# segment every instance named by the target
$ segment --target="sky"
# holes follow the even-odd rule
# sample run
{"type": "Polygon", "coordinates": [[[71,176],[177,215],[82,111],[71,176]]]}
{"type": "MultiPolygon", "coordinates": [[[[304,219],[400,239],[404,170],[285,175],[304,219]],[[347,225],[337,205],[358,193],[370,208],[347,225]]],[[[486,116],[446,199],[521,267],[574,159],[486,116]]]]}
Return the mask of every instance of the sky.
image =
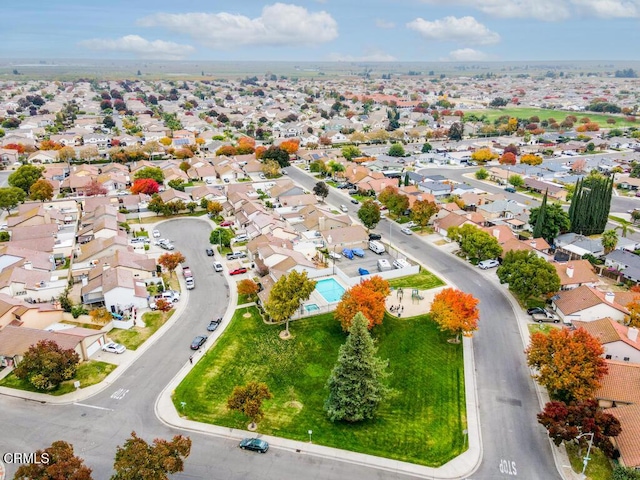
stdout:
{"type": "Polygon", "coordinates": [[[295,0],[291,3],[217,0],[170,1],[166,0],[34,0],[16,2],[2,1],[0,7],[0,25],[3,35],[0,57],[42,60],[63,58],[86,59],[130,59],[213,61],[322,61],[369,62],[384,61],[546,61],[569,60],[640,60],[640,50],[637,45],[640,22],[640,0],[295,0]]]}

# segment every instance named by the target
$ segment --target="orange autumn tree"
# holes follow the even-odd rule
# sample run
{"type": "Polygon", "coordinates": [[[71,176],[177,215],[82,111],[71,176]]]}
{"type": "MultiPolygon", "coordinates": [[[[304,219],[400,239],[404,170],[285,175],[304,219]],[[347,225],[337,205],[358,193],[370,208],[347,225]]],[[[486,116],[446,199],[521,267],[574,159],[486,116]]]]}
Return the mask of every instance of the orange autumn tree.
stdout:
{"type": "Polygon", "coordinates": [[[630,327],[640,328],[640,296],[634,296],[633,300],[625,306],[629,313],[625,318],[625,323],[630,327]]]}
{"type": "Polygon", "coordinates": [[[360,312],[367,318],[369,331],[374,326],[382,323],[385,311],[385,299],[389,295],[390,291],[389,283],[385,280],[378,276],[374,276],[355,285],[345,292],[340,303],[338,305],[334,314],[335,318],[340,321],[344,331],[348,331],[351,325],[351,322],[356,313],[360,312]]]}
{"type": "Polygon", "coordinates": [[[256,147],[254,152],[256,159],[261,159],[266,151],[268,149],[264,146],[260,145],[261,146],[256,147]]]}
{"type": "Polygon", "coordinates": [[[474,331],[478,329],[479,312],[477,308],[479,301],[471,295],[453,288],[445,288],[435,296],[432,304],[430,314],[433,321],[438,325],[441,330],[450,332],[456,335],[455,341],[460,342],[459,337],[461,333],[474,331]]]}
{"type": "Polygon", "coordinates": [[[290,140],[286,140],[282,142],[279,146],[281,149],[286,151],[290,155],[294,154],[298,151],[299,147],[299,140],[291,139],[290,140]]]}
{"type": "Polygon", "coordinates": [[[244,136],[239,139],[236,148],[237,154],[249,154],[254,153],[255,149],[255,140],[252,138],[244,136]]]}
{"type": "Polygon", "coordinates": [[[502,164],[515,165],[516,163],[516,156],[514,153],[510,152],[506,152],[502,154],[502,155],[499,159],[499,163],[502,164]]]}

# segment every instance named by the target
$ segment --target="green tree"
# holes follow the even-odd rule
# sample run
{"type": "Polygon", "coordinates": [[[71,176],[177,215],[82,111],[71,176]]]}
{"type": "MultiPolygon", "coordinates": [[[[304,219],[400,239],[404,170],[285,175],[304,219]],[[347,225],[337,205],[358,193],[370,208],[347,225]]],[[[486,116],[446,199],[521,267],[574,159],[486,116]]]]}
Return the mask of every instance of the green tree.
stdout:
{"type": "Polygon", "coordinates": [[[130,438],[126,440],[124,446],[118,446],[115,457],[114,469],[116,473],[112,476],[110,480],[168,480],[168,475],[184,471],[184,460],[189,456],[192,443],[189,437],[177,435],[170,441],[156,438],[151,445],[141,438],[133,431],[130,438]]]}
{"type": "Polygon", "coordinates": [[[273,160],[277,161],[281,168],[286,167],[290,165],[290,156],[287,151],[276,146],[270,146],[264,153],[262,157],[262,161],[273,160]]]}
{"type": "Polygon", "coordinates": [[[404,185],[405,187],[410,185],[410,183],[409,172],[406,172],[404,178],[404,185]]]}
{"type": "Polygon", "coordinates": [[[8,183],[10,186],[20,188],[28,195],[31,187],[38,180],[43,177],[44,167],[39,167],[32,165],[22,165],[8,177],[8,183]]]}
{"type": "Polygon", "coordinates": [[[374,228],[379,223],[380,219],[380,209],[378,205],[372,200],[366,200],[359,209],[357,215],[364,225],[368,230],[374,228]]]}
{"type": "Polygon", "coordinates": [[[21,203],[23,203],[26,197],[26,193],[21,188],[15,187],[6,187],[4,188],[0,188],[0,209],[8,211],[7,214],[21,203]]]}
{"type": "Polygon", "coordinates": [[[342,164],[338,162],[332,161],[330,161],[327,166],[333,177],[335,177],[337,173],[344,172],[347,168],[342,164]]]}
{"type": "Polygon", "coordinates": [[[394,157],[404,157],[405,153],[404,146],[400,143],[393,143],[390,147],[388,151],[388,155],[394,157]]]}
{"type": "Polygon", "coordinates": [[[234,235],[232,230],[227,228],[217,228],[212,231],[210,235],[209,242],[214,245],[221,245],[228,248],[231,244],[231,240],[233,239],[234,235]]]}
{"type": "Polygon", "coordinates": [[[550,205],[546,204],[543,198],[543,205],[540,207],[535,207],[530,210],[529,224],[534,226],[533,238],[543,237],[549,244],[553,244],[554,240],[559,234],[568,232],[570,227],[570,223],[568,214],[559,203],[554,203],[550,205]],[[541,214],[544,204],[544,211],[541,219],[541,214]]]}
{"type": "Polygon", "coordinates": [[[183,179],[181,178],[174,178],[176,179],[169,180],[167,183],[168,186],[176,190],[184,192],[185,190],[185,183],[183,179]]]}
{"type": "Polygon", "coordinates": [[[264,305],[264,309],[272,321],[279,323],[285,322],[285,335],[289,337],[289,322],[291,317],[300,307],[300,303],[308,299],[317,282],[309,279],[305,270],[301,273],[296,270],[291,270],[288,274],[281,276],[271,289],[268,300],[264,305]]]}
{"type": "Polygon", "coordinates": [[[603,232],[601,241],[606,255],[615,249],[618,243],[618,235],[615,229],[611,229],[603,232]]]}
{"type": "Polygon", "coordinates": [[[569,215],[572,232],[587,235],[599,234],[605,231],[610,209],[614,180],[613,176],[609,177],[590,175],[588,178],[578,180],[571,202],[569,210],[569,215]]]}
{"type": "Polygon", "coordinates": [[[409,197],[403,194],[397,193],[390,197],[386,205],[391,213],[397,216],[402,215],[405,211],[409,209],[409,197]]]}
{"type": "Polygon", "coordinates": [[[480,180],[484,180],[489,177],[489,172],[484,168],[481,168],[475,172],[475,175],[476,179],[480,180]]]}
{"type": "Polygon", "coordinates": [[[158,167],[144,167],[134,173],[134,179],[138,180],[139,179],[151,179],[158,183],[158,184],[162,184],[164,180],[164,173],[162,169],[158,167]]]}
{"type": "Polygon", "coordinates": [[[519,175],[515,174],[510,176],[509,175],[508,181],[512,186],[516,187],[520,187],[524,186],[524,179],[519,175]]]}
{"type": "Polygon", "coordinates": [[[630,467],[624,467],[620,465],[616,465],[614,468],[613,473],[611,480],[640,480],[640,471],[630,467]]]}
{"type": "Polygon", "coordinates": [[[72,445],[64,441],[54,441],[51,446],[41,450],[36,451],[35,456],[36,461],[29,464],[21,465],[16,472],[13,480],[92,480],[91,469],[85,465],[83,459],[74,455],[74,450],[72,445]],[[43,461],[45,457],[49,460],[47,462],[43,461]]]}
{"type": "Polygon", "coordinates": [[[531,251],[521,250],[507,252],[501,265],[497,270],[497,275],[501,283],[509,283],[509,289],[525,300],[532,298],[540,297],[560,290],[560,280],[554,267],[548,262],[531,251]]]}
{"type": "Polygon", "coordinates": [[[428,225],[430,220],[438,211],[437,205],[433,202],[426,200],[416,200],[413,205],[411,209],[411,220],[415,222],[420,226],[421,230],[428,225]]]}
{"type": "Polygon", "coordinates": [[[327,382],[329,394],[324,407],[328,417],[332,421],[357,422],[374,418],[379,405],[387,398],[391,392],[384,382],[388,379],[387,362],[377,357],[377,349],[367,327],[368,322],[362,313],[357,313],[353,318],[346,342],[340,348],[337,361],[327,382]]]}
{"type": "Polygon", "coordinates": [[[447,134],[449,139],[454,141],[458,141],[462,140],[464,132],[464,125],[460,122],[454,122],[449,129],[448,134],[447,134]]]}
{"type": "Polygon", "coordinates": [[[321,197],[323,201],[329,194],[329,188],[325,182],[321,181],[320,181],[315,184],[315,185],[313,189],[314,194],[319,197],[321,197]]]}
{"type": "Polygon", "coordinates": [[[266,384],[264,383],[252,381],[243,386],[238,386],[234,387],[233,391],[227,400],[227,408],[241,413],[248,417],[251,421],[250,428],[255,428],[257,422],[261,420],[264,416],[262,409],[262,402],[273,397],[266,384]]]}
{"type": "Polygon", "coordinates": [[[16,377],[26,380],[39,390],[51,390],[59,386],[63,381],[71,379],[75,376],[77,365],[80,359],[79,355],[72,349],[62,349],[55,341],[49,340],[41,340],[37,344],[31,345],[24,355],[23,359],[15,370],[16,377]]]}
{"type": "Polygon", "coordinates": [[[428,142],[426,142],[422,147],[421,151],[423,152],[421,153],[427,153],[431,152],[432,148],[433,148],[431,144],[428,142]]]}
{"type": "Polygon", "coordinates": [[[362,153],[358,147],[351,145],[347,145],[342,148],[341,153],[344,158],[349,161],[353,160],[354,158],[361,157],[362,153]]]}
{"type": "Polygon", "coordinates": [[[476,259],[479,261],[498,258],[502,253],[502,248],[495,237],[472,224],[466,224],[459,227],[451,227],[447,232],[448,237],[459,244],[461,250],[467,258],[476,259]]]}

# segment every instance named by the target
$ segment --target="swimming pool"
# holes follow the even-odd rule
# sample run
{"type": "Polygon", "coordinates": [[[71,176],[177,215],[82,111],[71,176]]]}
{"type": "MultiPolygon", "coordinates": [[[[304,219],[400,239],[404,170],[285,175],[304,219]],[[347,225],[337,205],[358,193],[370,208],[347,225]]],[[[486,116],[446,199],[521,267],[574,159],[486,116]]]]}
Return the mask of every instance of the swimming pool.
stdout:
{"type": "Polygon", "coordinates": [[[316,304],[306,304],[304,308],[308,312],[318,311],[319,310],[319,306],[316,304]]]}
{"type": "Polygon", "coordinates": [[[345,290],[334,278],[328,278],[326,279],[319,280],[316,284],[315,290],[329,303],[334,303],[340,301],[343,294],[344,294],[345,290]]]}

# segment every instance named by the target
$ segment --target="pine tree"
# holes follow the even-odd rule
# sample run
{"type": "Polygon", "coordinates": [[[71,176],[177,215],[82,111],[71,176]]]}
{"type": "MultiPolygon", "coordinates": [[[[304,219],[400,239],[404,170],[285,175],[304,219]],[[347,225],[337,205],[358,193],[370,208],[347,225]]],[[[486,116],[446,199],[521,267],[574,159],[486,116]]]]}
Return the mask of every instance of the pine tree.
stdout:
{"type": "Polygon", "coordinates": [[[533,231],[533,238],[540,238],[542,235],[545,220],[547,204],[548,190],[546,190],[541,204],[533,231]]]}
{"type": "Polygon", "coordinates": [[[357,313],[353,319],[346,342],[340,348],[337,361],[327,382],[329,395],[325,403],[325,411],[331,421],[339,421],[356,422],[373,418],[379,405],[389,393],[388,387],[383,382],[388,376],[386,370],[387,362],[380,359],[376,356],[377,350],[367,328],[368,321],[361,313],[357,313]]]}
{"type": "Polygon", "coordinates": [[[410,173],[406,172],[404,178],[404,186],[409,186],[410,184],[409,174],[410,173]]]}

